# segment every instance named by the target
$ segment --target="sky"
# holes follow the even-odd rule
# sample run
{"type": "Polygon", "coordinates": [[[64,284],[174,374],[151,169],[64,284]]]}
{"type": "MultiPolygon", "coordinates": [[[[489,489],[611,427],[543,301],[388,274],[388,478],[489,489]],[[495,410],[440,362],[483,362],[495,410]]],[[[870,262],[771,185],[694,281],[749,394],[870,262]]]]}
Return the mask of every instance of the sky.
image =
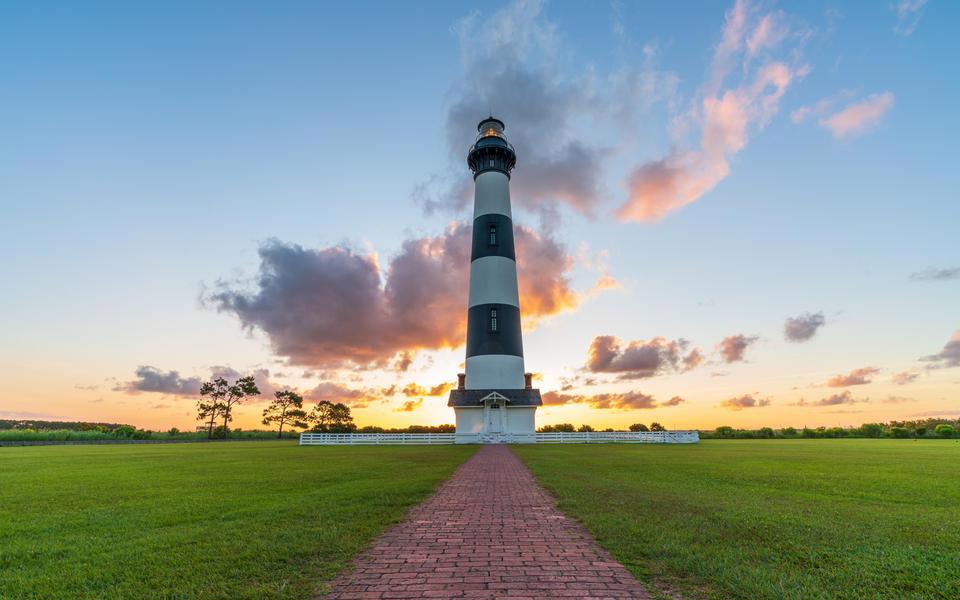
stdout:
{"type": "Polygon", "coordinates": [[[8,2],[0,6],[0,331],[0,417],[121,422],[154,429],[194,428],[198,384],[215,376],[255,375],[264,397],[239,408],[233,425],[254,429],[272,392],[293,387],[307,399],[348,403],[359,426],[453,423],[445,396],[463,365],[472,181],[464,160],[480,119],[491,113],[503,119],[519,158],[511,180],[527,367],[545,397],[537,425],[569,422],[602,428],[657,421],[670,428],[857,425],[864,422],[960,415],[960,177],[953,140],[960,138],[957,21],[960,5],[935,0],[782,3],[740,0],[673,3],[516,1],[502,3],[8,2]]]}

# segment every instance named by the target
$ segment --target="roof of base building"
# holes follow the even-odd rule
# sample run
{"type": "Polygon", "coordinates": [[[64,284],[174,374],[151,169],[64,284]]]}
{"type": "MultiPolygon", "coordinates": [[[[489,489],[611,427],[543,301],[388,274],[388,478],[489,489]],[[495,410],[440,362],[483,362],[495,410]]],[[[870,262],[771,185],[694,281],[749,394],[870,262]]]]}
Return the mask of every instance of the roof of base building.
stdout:
{"type": "Polygon", "coordinates": [[[490,394],[496,392],[507,399],[508,406],[542,406],[542,401],[539,389],[455,389],[450,391],[448,402],[449,407],[477,407],[482,405],[482,400],[490,394]]]}

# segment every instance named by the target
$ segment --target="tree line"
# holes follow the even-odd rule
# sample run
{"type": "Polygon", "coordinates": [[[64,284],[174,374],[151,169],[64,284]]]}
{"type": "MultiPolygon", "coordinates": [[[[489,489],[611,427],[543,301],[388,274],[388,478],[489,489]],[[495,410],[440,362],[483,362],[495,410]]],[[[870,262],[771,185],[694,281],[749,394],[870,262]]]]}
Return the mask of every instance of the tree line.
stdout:
{"type": "MultiPolygon", "coordinates": [[[[576,427],[568,422],[554,425],[548,425],[538,428],[537,432],[547,433],[548,432],[593,432],[598,430],[587,424],[576,427]]],[[[668,431],[664,426],[657,422],[653,422],[649,427],[642,423],[633,424],[629,426],[629,431],[636,432],[651,432],[668,431]]],[[[613,428],[606,428],[598,431],[606,432],[613,432],[618,431],[613,428]]]]}
{"type": "Polygon", "coordinates": [[[888,423],[865,423],[857,427],[830,427],[804,428],[787,427],[776,429],[769,427],[764,427],[757,429],[736,429],[731,426],[720,426],[712,430],[700,430],[701,439],[762,439],[785,438],[895,438],[902,439],[915,438],[952,438],[960,436],[960,420],[942,419],[933,418],[913,421],[892,421],[888,423]]]}

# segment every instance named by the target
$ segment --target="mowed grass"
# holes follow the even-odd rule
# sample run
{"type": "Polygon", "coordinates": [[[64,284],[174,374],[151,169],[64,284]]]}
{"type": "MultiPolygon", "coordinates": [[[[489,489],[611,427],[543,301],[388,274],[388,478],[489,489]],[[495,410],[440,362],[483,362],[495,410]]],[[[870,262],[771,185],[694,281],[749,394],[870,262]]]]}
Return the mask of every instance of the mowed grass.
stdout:
{"type": "Polygon", "coordinates": [[[292,442],[235,442],[218,444],[27,447],[0,448],[0,599],[154,599],[158,600],[311,598],[322,581],[332,578],[360,550],[388,525],[401,520],[408,508],[427,497],[476,448],[464,447],[300,447],[292,442]]]}
{"type": "Polygon", "coordinates": [[[859,599],[960,598],[960,442],[945,440],[746,440],[742,441],[707,441],[688,446],[578,445],[546,445],[513,447],[546,487],[554,493],[562,510],[582,521],[604,546],[641,580],[670,593],[681,592],[684,598],[859,599]]]}

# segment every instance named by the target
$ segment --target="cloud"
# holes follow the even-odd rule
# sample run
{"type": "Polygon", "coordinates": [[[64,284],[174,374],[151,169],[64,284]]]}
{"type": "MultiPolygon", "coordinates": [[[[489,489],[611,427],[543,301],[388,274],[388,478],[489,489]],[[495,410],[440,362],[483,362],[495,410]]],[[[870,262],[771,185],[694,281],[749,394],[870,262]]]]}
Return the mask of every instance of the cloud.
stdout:
{"type": "Polygon", "coordinates": [[[954,267],[950,268],[932,268],[910,274],[910,279],[914,281],[944,281],[960,279],[960,267],[954,267]]]}
{"type": "Polygon", "coordinates": [[[701,364],[702,356],[699,349],[686,350],[690,342],[682,339],[672,341],[658,336],[648,341],[639,340],[631,341],[624,347],[619,337],[605,336],[595,336],[588,350],[586,370],[596,373],[619,373],[621,378],[627,379],[644,378],[670,372],[684,372],[701,364]]]}
{"type": "Polygon", "coordinates": [[[805,399],[802,399],[792,405],[803,407],[809,406],[818,407],[833,406],[849,404],[864,403],[868,403],[870,399],[857,399],[853,398],[850,391],[848,391],[826,397],[809,404],[805,399]]]}
{"type": "Polygon", "coordinates": [[[413,353],[409,352],[400,352],[395,361],[393,367],[398,373],[406,372],[412,364],[414,357],[413,353]]]}
{"type": "Polygon", "coordinates": [[[784,326],[784,336],[786,340],[793,342],[803,342],[811,339],[826,322],[825,318],[822,312],[815,313],[805,313],[795,317],[790,317],[786,319],[784,326]]]}
{"type": "Polygon", "coordinates": [[[717,346],[717,348],[725,362],[730,363],[744,360],[744,356],[746,349],[760,339],[758,336],[746,336],[741,334],[725,337],[717,346]]]}
{"type": "Polygon", "coordinates": [[[894,94],[888,91],[881,94],[873,94],[863,100],[849,105],[843,109],[818,121],[819,125],[830,130],[835,139],[847,139],[863,133],[869,130],[878,123],[881,119],[894,105],[894,94]]]}
{"type": "Polygon", "coordinates": [[[748,408],[752,408],[765,407],[770,405],[770,399],[757,399],[751,394],[738,397],[735,397],[725,400],[721,404],[721,406],[734,411],[739,411],[748,408]]]}
{"type": "Polygon", "coordinates": [[[779,111],[780,100],[792,83],[806,74],[808,68],[769,58],[752,67],[752,61],[761,49],[771,49],[793,35],[780,13],[760,14],[747,0],[738,0],[727,13],[720,40],[714,50],[710,72],[687,113],[676,118],[680,131],[690,129],[700,132],[699,143],[691,149],[674,150],[665,157],[647,162],[633,169],[626,181],[628,199],[617,209],[616,216],[622,221],[656,222],[674,211],[698,200],[730,174],[730,160],[746,146],[750,133],[762,130],[779,111]],[[723,85],[739,63],[744,74],[739,83],[723,85]]]}
{"type": "Polygon", "coordinates": [[[178,371],[162,371],[152,366],[142,365],[137,368],[135,372],[136,379],[130,381],[119,383],[114,387],[112,391],[120,391],[133,395],[145,392],[152,393],[161,393],[176,396],[186,397],[199,395],[201,383],[200,377],[193,377],[185,378],[181,377],[178,371]]]}
{"type": "MultiPolygon", "coordinates": [[[[542,399],[545,405],[583,404],[596,409],[615,409],[619,410],[652,409],[658,406],[654,397],[637,391],[632,391],[621,393],[606,393],[591,395],[578,395],[564,394],[551,391],[543,394],[542,399]]],[[[675,406],[668,401],[664,406],[675,406]]]]}
{"type": "Polygon", "coordinates": [[[569,77],[561,75],[555,60],[557,44],[556,26],[542,15],[542,3],[535,1],[515,1],[489,14],[473,13],[456,24],[453,30],[459,41],[464,70],[462,80],[452,88],[446,119],[447,144],[454,167],[447,176],[437,176],[416,188],[415,199],[429,212],[444,208],[462,209],[469,201],[472,189],[470,175],[463,166],[464,157],[477,135],[473,125],[491,112],[506,122],[508,136],[523,164],[515,172],[511,182],[512,193],[517,202],[531,209],[558,201],[584,214],[591,214],[602,196],[601,163],[603,151],[574,133],[575,124],[590,107],[591,89],[587,76],[569,77]]]}
{"type": "Polygon", "coordinates": [[[906,385],[912,383],[919,377],[919,373],[915,371],[906,371],[894,374],[891,379],[894,384],[901,386],[906,385]]]}
{"type": "Polygon", "coordinates": [[[887,404],[898,404],[914,402],[916,401],[916,399],[899,396],[894,396],[892,395],[881,401],[887,404]]]}
{"type": "Polygon", "coordinates": [[[845,404],[854,404],[860,402],[867,402],[867,400],[860,400],[854,399],[849,391],[844,392],[839,394],[835,394],[819,400],[812,404],[815,406],[833,406],[845,404]]]}
{"type": "Polygon", "coordinates": [[[863,385],[871,383],[871,377],[881,371],[873,367],[865,367],[852,370],[849,374],[843,375],[837,375],[829,379],[825,384],[829,387],[846,387],[858,385],[863,385]]]}
{"type": "MultiPolygon", "coordinates": [[[[374,364],[383,367],[393,357],[395,369],[404,366],[406,354],[422,349],[455,348],[464,342],[471,240],[470,225],[454,222],[442,235],[407,240],[383,272],[375,255],[358,253],[342,246],[313,249],[272,240],[261,246],[259,272],[252,289],[243,289],[241,283],[220,281],[202,296],[205,304],[237,317],[244,328],[265,332],[274,352],[290,363],[312,367],[368,366],[374,364]]],[[[515,229],[521,307],[528,328],[542,318],[576,307],[582,297],[570,288],[569,275],[574,261],[556,240],[519,225],[515,229]]]]}
{"type": "Polygon", "coordinates": [[[260,392],[260,398],[264,401],[270,401],[273,397],[275,392],[281,389],[286,389],[290,386],[278,386],[271,381],[271,374],[269,370],[264,368],[255,369],[249,372],[242,373],[230,367],[224,366],[214,366],[210,368],[212,377],[222,377],[231,383],[244,376],[252,376],[257,387],[260,392]]]}
{"type": "Polygon", "coordinates": [[[930,363],[928,369],[951,368],[960,366],[960,330],[957,330],[941,351],[935,354],[923,357],[919,360],[930,363]]]}
{"type": "Polygon", "coordinates": [[[894,32],[898,35],[905,36],[909,36],[914,32],[922,17],[927,0],[898,0],[892,7],[897,17],[897,22],[894,28],[894,32]]]}
{"type": "Polygon", "coordinates": [[[393,409],[397,412],[412,412],[416,410],[421,407],[423,403],[423,399],[421,398],[416,400],[410,400],[403,402],[401,406],[395,409],[393,409]]]}
{"type": "Polygon", "coordinates": [[[676,406],[682,403],[686,402],[686,400],[678,396],[674,396],[666,401],[662,403],[661,402],[661,406],[676,406]]]}
{"type": "Polygon", "coordinates": [[[434,386],[427,388],[415,383],[411,383],[405,386],[401,391],[405,396],[410,397],[425,396],[436,397],[443,396],[453,388],[453,384],[451,383],[443,382],[434,386]]]}
{"type": "Polygon", "coordinates": [[[369,389],[356,389],[347,387],[335,382],[321,382],[316,386],[304,393],[304,400],[311,402],[327,401],[333,403],[342,403],[354,408],[365,408],[372,402],[381,400],[382,396],[377,391],[369,389]]]}

